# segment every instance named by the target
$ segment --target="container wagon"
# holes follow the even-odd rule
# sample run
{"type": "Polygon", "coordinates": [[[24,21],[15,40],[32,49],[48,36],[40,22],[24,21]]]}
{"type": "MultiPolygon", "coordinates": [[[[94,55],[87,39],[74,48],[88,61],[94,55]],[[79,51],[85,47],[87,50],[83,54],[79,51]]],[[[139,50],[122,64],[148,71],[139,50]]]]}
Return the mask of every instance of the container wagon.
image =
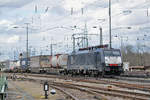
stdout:
{"type": "Polygon", "coordinates": [[[26,59],[28,58],[21,58],[19,59],[20,65],[19,72],[29,72],[30,59],[31,58],[26,59]]]}
{"type": "Polygon", "coordinates": [[[62,73],[66,68],[67,70],[67,68],[68,54],[57,54],[55,55],[50,57],[50,61],[51,67],[48,71],[47,69],[47,73],[58,74],[62,73]]]}
{"type": "Polygon", "coordinates": [[[29,70],[33,73],[45,73],[47,68],[50,68],[50,59],[49,61],[50,57],[49,55],[39,55],[41,56],[36,56],[30,57],[30,61],[29,70]]]}
{"type": "Polygon", "coordinates": [[[67,68],[68,55],[66,54],[59,54],[52,56],[48,55],[44,55],[38,56],[30,57],[30,63],[29,70],[33,73],[48,73],[55,74],[59,74],[60,71],[62,71],[67,68]]]}

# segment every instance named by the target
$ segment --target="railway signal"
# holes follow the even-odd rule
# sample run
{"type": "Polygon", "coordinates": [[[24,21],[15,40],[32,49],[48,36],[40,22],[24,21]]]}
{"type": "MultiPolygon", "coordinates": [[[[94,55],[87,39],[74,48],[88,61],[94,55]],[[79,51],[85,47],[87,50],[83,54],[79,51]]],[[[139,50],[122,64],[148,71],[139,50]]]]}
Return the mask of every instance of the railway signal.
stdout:
{"type": "Polygon", "coordinates": [[[47,91],[49,91],[49,85],[47,81],[45,82],[44,83],[44,87],[45,95],[45,99],[48,99],[48,96],[47,91]]]}

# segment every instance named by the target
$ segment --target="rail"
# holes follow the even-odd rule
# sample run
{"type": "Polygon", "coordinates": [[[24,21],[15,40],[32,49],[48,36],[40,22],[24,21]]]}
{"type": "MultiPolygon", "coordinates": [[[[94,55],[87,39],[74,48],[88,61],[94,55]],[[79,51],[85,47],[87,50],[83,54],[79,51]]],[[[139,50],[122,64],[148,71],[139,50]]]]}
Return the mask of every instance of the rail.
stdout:
{"type": "MultiPolygon", "coordinates": [[[[141,93],[141,92],[139,93],[134,91],[120,90],[121,89],[108,88],[98,87],[85,85],[77,84],[71,82],[67,83],[69,82],[65,83],[67,82],[60,82],[48,81],[50,85],[53,85],[59,87],[64,87],[68,88],[66,87],[70,88],[83,90],[84,87],[84,91],[87,90],[93,93],[96,92],[94,93],[100,94],[112,96],[117,97],[132,99],[141,100],[149,100],[148,97],[149,99],[150,95],[146,93],[141,93]]],[[[40,78],[41,79],[36,79],[36,78],[34,79],[33,77],[29,78],[30,77],[24,79],[31,80],[38,82],[43,82],[44,80],[40,78]]],[[[73,100],[77,100],[79,99],[71,95],[70,96],[73,100]]]]}
{"type": "Polygon", "coordinates": [[[79,99],[68,92],[59,87],[51,85],[50,86],[61,91],[67,95],[71,98],[73,99],[71,100],[79,100],[79,99]]]}

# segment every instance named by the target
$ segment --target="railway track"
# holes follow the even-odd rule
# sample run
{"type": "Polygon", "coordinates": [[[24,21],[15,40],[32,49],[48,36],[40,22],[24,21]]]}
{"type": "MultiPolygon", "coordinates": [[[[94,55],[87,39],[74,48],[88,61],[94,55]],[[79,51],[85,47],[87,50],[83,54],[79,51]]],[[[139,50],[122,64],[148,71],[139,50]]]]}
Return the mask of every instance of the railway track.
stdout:
{"type": "MultiPolygon", "coordinates": [[[[135,78],[120,76],[107,76],[106,78],[102,78],[90,77],[83,77],[79,76],[78,78],[78,76],[76,77],[59,75],[54,75],[40,74],[31,74],[27,73],[19,74],[21,73],[16,73],[16,75],[32,76],[37,77],[43,77],[52,78],[67,79],[83,79],[98,80],[108,79],[113,80],[121,80],[126,81],[130,82],[128,81],[133,82],[131,81],[139,83],[143,82],[141,83],[143,84],[144,83],[148,83],[148,84],[150,83],[150,79],[148,78],[135,78]]],[[[147,85],[149,86],[150,86],[150,85],[147,85]]]]}
{"type": "MultiPolygon", "coordinates": [[[[100,84],[107,84],[112,85],[123,88],[134,89],[144,91],[150,92],[150,84],[143,84],[143,81],[137,84],[133,83],[129,83],[130,81],[130,79],[127,83],[127,81],[117,81],[113,79],[109,78],[108,79],[108,80],[103,79],[99,78],[94,78],[90,77],[84,78],[86,77],[74,77],[55,75],[45,75],[41,74],[43,75],[39,74],[23,74],[25,78],[26,77],[28,76],[37,77],[52,78],[56,78],[65,80],[69,80],[83,82],[91,83],[100,84]]],[[[18,75],[23,75],[21,74],[15,74],[18,75]]],[[[118,79],[116,80],[119,80],[119,76],[118,79]]]]}
{"type": "MultiPolygon", "coordinates": [[[[74,100],[81,100],[78,95],[78,99],[77,97],[73,95],[69,92],[65,91],[68,89],[72,89],[82,91],[80,92],[80,96],[82,93],[81,92],[85,92],[89,94],[87,95],[93,95],[93,96],[92,100],[97,100],[98,99],[99,100],[106,100],[108,99],[103,96],[102,95],[90,90],[81,88],[82,87],[68,86],[67,86],[63,84],[61,84],[61,86],[57,84],[58,85],[54,84],[56,85],[52,84],[54,85],[50,84],[50,87],[52,87],[56,89],[61,91],[66,94],[74,100]],[[62,87],[64,88],[66,89],[62,89],[62,87]],[[95,98],[96,98],[96,99],[95,99],[95,98]]],[[[88,99],[90,98],[85,98],[88,99]]],[[[75,94],[75,93],[74,92],[74,94],[75,94]]]]}
{"type": "Polygon", "coordinates": [[[60,87],[52,85],[49,86],[53,88],[54,88],[62,92],[67,95],[70,99],[75,100],[81,100],[70,93],[66,91],[60,87]]]}
{"type": "Polygon", "coordinates": [[[113,89],[109,89],[96,87],[92,87],[84,85],[70,84],[56,84],[55,82],[55,85],[60,86],[68,87],[69,88],[78,89],[86,91],[89,90],[87,91],[92,91],[93,92],[102,94],[107,95],[115,96],[125,98],[137,100],[148,100],[150,97],[150,95],[149,94],[137,93],[126,91],[117,90],[113,89]]]}
{"type": "Polygon", "coordinates": [[[89,80],[85,80],[79,79],[81,80],[77,80],[79,81],[92,83],[101,84],[108,84],[123,88],[134,89],[144,91],[150,92],[150,86],[148,85],[136,84],[124,82],[122,82],[111,80],[100,80],[102,79],[98,80],[91,80],[87,79],[89,80]]]}
{"type": "MultiPolygon", "coordinates": [[[[107,100],[107,98],[100,94],[94,91],[92,91],[88,89],[84,89],[83,87],[79,87],[78,85],[78,87],[74,85],[75,86],[72,85],[60,83],[49,81],[48,82],[50,86],[51,87],[56,89],[62,92],[68,96],[66,97],[70,97],[70,99],[68,100],[72,99],[70,100],[83,100],[79,98],[79,93],[78,95],[77,93],[78,97],[77,97],[72,94],[75,94],[75,92],[71,94],[71,93],[66,90],[68,89],[72,89],[81,91],[80,94],[81,96],[83,91],[84,92],[88,93],[88,95],[93,95],[93,98],[89,100],[107,100]],[[66,89],[63,89],[64,88],[66,89]]],[[[40,80],[28,78],[26,79],[29,81],[42,83],[40,84],[44,84],[45,80],[38,79],[40,80]]],[[[87,100],[90,98],[86,98],[87,100]]],[[[84,96],[86,96],[85,94],[84,96]]]]}
{"type": "Polygon", "coordinates": [[[144,78],[134,77],[120,76],[114,76],[113,79],[124,80],[125,81],[138,82],[146,83],[150,83],[150,78],[146,78],[148,77],[144,78]]]}
{"type": "MultiPolygon", "coordinates": [[[[134,100],[149,100],[150,96],[148,93],[144,93],[131,91],[122,90],[110,88],[105,88],[93,86],[90,86],[78,84],[74,84],[73,81],[77,81],[78,83],[78,81],[82,82],[98,84],[108,84],[126,88],[139,90],[143,91],[147,91],[150,92],[150,88],[147,86],[143,86],[135,84],[126,83],[113,81],[101,80],[94,80],[84,79],[84,80],[81,78],[73,78],[71,82],[67,83],[69,82],[63,83],[59,82],[49,81],[49,84],[55,86],[60,87],[71,88],[80,90],[93,93],[95,95],[101,94],[106,95],[118,97],[131,99],[134,100]]],[[[42,75],[38,75],[34,74],[36,75],[29,75],[32,76],[32,78],[29,78],[27,75],[28,78],[25,79],[36,81],[40,81],[39,82],[45,81],[46,80],[40,79],[34,79],[33,77],[39,77],[37,78],[43,77],[50,78],[51,77],[50,76],[44,75],[40,76],[42,75]]],[[[59,78],[60,77],[53,76],[52,75],[51,78],[59,78]]],[[[66,77],[64,78],[61,77],[62,79],[66,79],[66,77]]]]}

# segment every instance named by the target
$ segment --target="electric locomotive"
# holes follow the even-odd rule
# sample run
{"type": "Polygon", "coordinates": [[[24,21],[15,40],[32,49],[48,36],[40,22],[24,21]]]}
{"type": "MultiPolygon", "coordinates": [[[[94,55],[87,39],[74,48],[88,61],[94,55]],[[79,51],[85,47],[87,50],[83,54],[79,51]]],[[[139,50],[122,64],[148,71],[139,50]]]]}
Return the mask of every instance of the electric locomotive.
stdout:
{"type": "Polygon", "coordinates": [[[68,57],[67,70],[65,70],[66,75],[67,74],[71,74],[80,75],[80,74],[85,75],[102,75],[102,76],[106,74],[115,74],[120,75],[121,72],[123,72],[123,66],[121,53],[119,49],[111,49],[106,45],[102,45],[104,46],[97,46],[85,48],[80,49],[78,50],[80,51],[71,53],[68,57]]]}

